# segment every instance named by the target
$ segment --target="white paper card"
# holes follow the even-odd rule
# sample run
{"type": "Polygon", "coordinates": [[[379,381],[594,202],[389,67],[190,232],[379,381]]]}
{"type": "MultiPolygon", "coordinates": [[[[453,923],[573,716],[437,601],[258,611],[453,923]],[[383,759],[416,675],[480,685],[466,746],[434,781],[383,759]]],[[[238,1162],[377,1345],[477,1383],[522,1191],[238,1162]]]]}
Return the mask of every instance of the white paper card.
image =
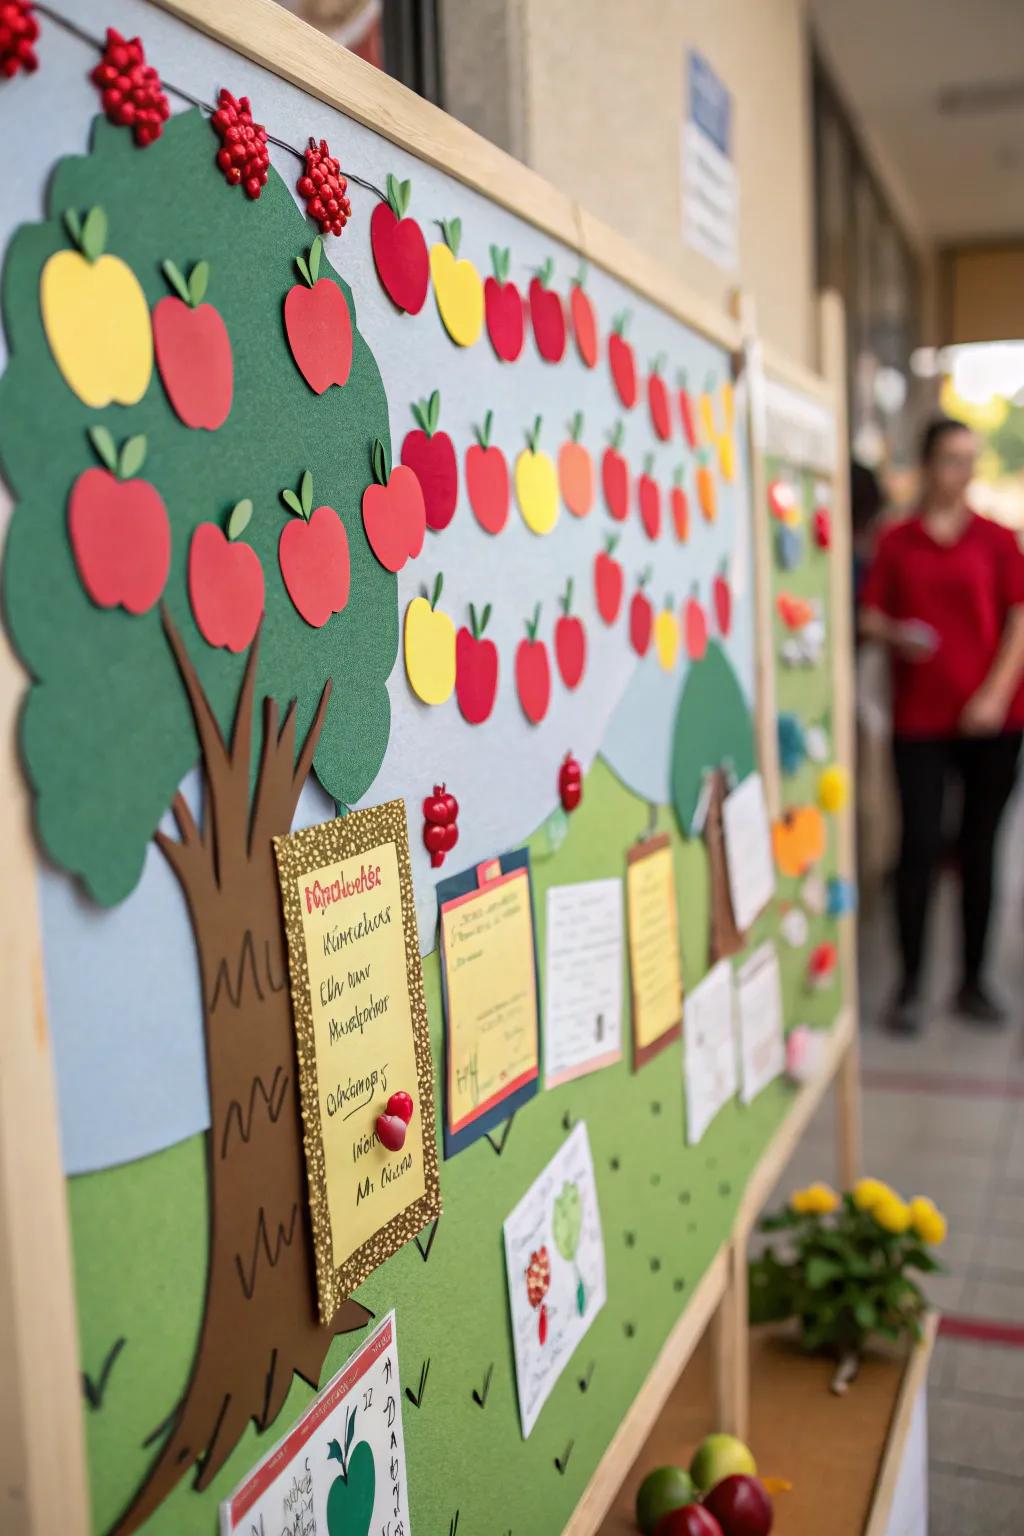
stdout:
{"type": "Polygon", "coordinates": [[[691,1145],[699,1142],[715,1115],[737,1093],[738,1079],[732,966],[724,959],[687,995],[684,1004],[684,1076],[687,1142],[691,1145]]]}
{"type": "Polygon", "coordinates": [[[743,932],[747,930],[774,895],[775,879],[768,814],[762,777],[757,772],[749,774],[726,798],[723,807],[723,827],[730,893],[736,926],[743,932]]]}
{"type": "Polygon", "coordinates": [[[548,888],[546,910],[546,1003],[544,1033],[545,1083],[548,1088],[621,1060],[623,961],[623,887],[619,877],[548,888]]]}
{"type": "Polygon", "coordinates": [[[330,1536],[347,1531],[410,1531],[395,1315],[392,1310],[312,1402],[294,1426],[220,1506],[221,1536],[330,1536]]]}
{"type": "Polygon", "coordinates": [[[739,1029],[742,1102],[748,1105],[785,1067],[785,1045],[780,975],[778,959],[773,943],[769,942],[758,947],[737,973],[737,1012],[739,1029]]]}
{"type": "Polygon", "coordinates": [[[591,1153],[585,1123],[580,1122],[504,1222],[506,1266],[522,1435],[528,1437],[549,1394],[606,1300],[605,1258],[591,1153]]]}

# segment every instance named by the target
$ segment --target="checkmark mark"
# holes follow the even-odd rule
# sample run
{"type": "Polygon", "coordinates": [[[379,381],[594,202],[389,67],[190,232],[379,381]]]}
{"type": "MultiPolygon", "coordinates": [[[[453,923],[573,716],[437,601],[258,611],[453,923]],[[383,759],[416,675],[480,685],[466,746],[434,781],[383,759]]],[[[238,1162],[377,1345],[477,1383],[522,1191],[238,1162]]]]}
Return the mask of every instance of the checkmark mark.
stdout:
{"type": "Polygon", "coordinates": [[[406,1395],[411,1404],[417,1408],[421,1407],[429,1373],[430,1361],[429,1357],[422,1363],[418,1392],[414,1394],[410,1386],[405,1389],[406,1395]]]}
{"type": "Polygon", "coordinates": [[[485,1138],[491,1146],[495,1153],[499,1156],[503,1153],[515,1116],[515,1111],[505,1123],[501,1132],[500,1139],[496,1141],[489,1132],[485,1132],[485,1138]]]}
{"type": "Polygon", "coordinates": [[[570,1440],[567,1445],[561,1456],[555,1458],[554,1464],[560,1475],[564,1475],[570,1459],[574,1445],[574,1441],[570,1440]]]}
{"type": "Polygon", "coordinates": [[[126,1342],[125,1337],[119,1337],[110,1348],[103,1362],[98,1378],[94,1381],[87,1372],[82,1371],[82,1384],[84,1394],[91,1408],[95,1410],[101,1407],[111,1372],[116,1361],[126,1342]]]}
{"type": "Polygon", "coordinates": [[[585,1393],[589,1388],[595,1367],[595,1362],[591,1361],[585,1376],[578,1379],[578,1385],[581,1393],[585,1393]]]}
{"type": "Polygon", "coordinates": [[[429,1229],[429,1236],[424,1247],[418,1234],[414,1239],[415,1244],[419,1252],[421,1257],[425,1263],[429,1260],[430,1254],[436,1235],[440,1217],[434,1219],[429,1229]]]}
{"type": "Polygon", "coordinates": [[[493,1374],[494,1366],[492,1362],[487,1369],[481,1390],[474,1389],[472,1395],[473,1399],[481,1409],[485,1407],[489,1393],[493,1374]]]}

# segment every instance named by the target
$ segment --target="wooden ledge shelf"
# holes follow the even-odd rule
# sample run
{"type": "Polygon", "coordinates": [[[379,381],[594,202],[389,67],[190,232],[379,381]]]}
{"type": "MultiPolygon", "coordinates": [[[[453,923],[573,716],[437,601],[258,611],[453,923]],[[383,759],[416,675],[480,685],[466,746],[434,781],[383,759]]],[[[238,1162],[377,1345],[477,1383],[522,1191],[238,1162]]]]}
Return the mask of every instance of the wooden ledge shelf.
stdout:
{"type": "MultiPolygon", "coordinates": [[[[750,1444],[762,1474],[789,1479],[794,1488],[775,1497],[775,1536],[884,1536],[914,1405],[924,1385],[936,1329],[937,1315],[929,1314],[921,1341],[908,1351],[872,1355],[864,1360],[858,1377],[844,1398],[828,1391],[834,1362],[801,1354],[790,1337],[772,1329],[753,1329],[750,1346],[750,1444]]],[[[687,1465],[698,1442],[715,1428],[713,1350],[706,1335],[668,1397],[600,1529],[602,1536],[636,1536],[634,1513],[636,1490],[649,1471],[666,1464],[687,1465]]]]}

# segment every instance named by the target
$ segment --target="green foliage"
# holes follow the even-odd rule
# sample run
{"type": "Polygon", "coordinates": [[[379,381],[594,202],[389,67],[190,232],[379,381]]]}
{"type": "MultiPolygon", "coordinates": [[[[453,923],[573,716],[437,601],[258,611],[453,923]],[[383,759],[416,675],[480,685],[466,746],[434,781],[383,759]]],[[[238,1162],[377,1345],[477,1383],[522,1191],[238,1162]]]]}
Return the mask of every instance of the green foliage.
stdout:
{"type": "Polygon", "coordinates": [[[1000,473],[1004,475],[1015,475],[1024,471],[1024,406],[1009,402],[1005,420],[987,436],[987,446],[998,457],[1000,473]]]}
{"type": "Polygon", "coordinates": [[[703,659],[691,665],[676,714],[671,769],[672,802],[683,834],[688,837],[702,791],[705,771],[718,767],[730,768],[738,782],[755,768],[754,728],[750,708],[721,645],[712,640],[703,659]]]}
{"type": "Polygon", "coordinates": [[[574,1259],[581,1235],[583,1215],[581,1199],[578,1186],[574,1183],[566,1182],[554,1202],[553,1219],[553,1234],[556,1247],[563,1258],[570,1262],[574,1259]]]}
{"type": "Polygon", "coordinates": [[[750,1264],[750,1319],[752,1323],[780,1322],[792,1318],[798,1319],[804,1348],[834,1352],[859,1351],[873,1334],[894,1341],[906,1335],[916,1338],[926,1302],[921,1289],[907,1271],[931,1272],[941,1268],[923,1248],[913,1229],[896,1235],[885,1230],[869,1212],[859,1210],[848,1193],[834,1213],[797,1213],[788,1206],[761,1221],[762,1231],[789,1234],[788,1252],[780,1255],[772,1245],[750,1264]]]}

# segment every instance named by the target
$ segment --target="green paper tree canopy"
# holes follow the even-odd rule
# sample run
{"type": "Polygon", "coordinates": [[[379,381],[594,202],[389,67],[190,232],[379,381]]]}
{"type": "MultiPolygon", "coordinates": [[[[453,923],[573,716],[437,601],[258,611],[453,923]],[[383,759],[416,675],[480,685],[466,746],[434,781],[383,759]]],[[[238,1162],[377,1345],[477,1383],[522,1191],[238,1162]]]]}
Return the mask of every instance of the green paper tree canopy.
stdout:
{"type": "Polygon", "coordinates": [[[334,800],[349,805],[369,788],[383,759],[391,723],[386,683],[399,646],[396,581],[374,558],[363,533],[360,506],[376,437],[390,450],[387,399],[373,355],[357,329],[352,293],[323,260],[318,276],[340,284],[354,328],[351,373],[345,386],[314,395],[293,360],[283,327],[283,303],[314,233],[273,168],[258,202],[227,185],[213,162],[218,144],[204,117],[194,110],[172,117],[162,138],[141,153],[126,131],[97,118],[89,156],[62,160],[49,187],[47,223],[22,227],[11,242],[3,271],[2,306],[11,359],[0,385],[0,459],[16,503],[6,544],[3,583],[6,623],[32,680],[22,718],[22,749],[36,797],[39,834],[52,858],[81,877],[100,903],[115,904],[134,887],[153,830],[200,753],[189,702],[156,605],[140,617],[93,605],[76,570],[68,534],[68,498],[77,475],[98,463],[86,432],[99,425],[119,444],[142,433],[148,445],[141,476],[155,487],[167,508],[173,546],[164,600],[223,731],[230,728],[246,658],[208,645],[194,623],[186,586],[192,531],[203,521],[225,526],[231,507],[248,497],[254,512],[241,537],[255,549],[264,571],[265,597],[256,696],[297,702],[297,742],[304,740],[326,681],[332,679],[332,696],[313,766],[334,800]],[[40,276],[48,256],[71,246],[62,215],[94,207],[107,214],[106,251],[128,263],[152,308],[173,291],[161,267],[169,259],[185,274],[201,261],[210,264],[206,299],[225,321],[233,352],[234,392],[230,415],[217,431],[189,429],[173,412],[156,368],[139,404],[90,409],[77,398],[58,369],[42,326],[40,276]],[[282,581],[277,544],[289,514],[279,496],[310,470],[314,505],[331,505],[344,522],[351,560],[351,593],[345,610],[315,630],[297,612],[282,581]]]}
{"type": "Polygon", "coordinates": [[[755,741],[750,709],[722,646],[712,640],[704,657],[691,666],[676,714],[671,769],[671,790],[674,809],[684,835],[689,836],[707,773],[711,769],[731,766],[738,783],[755,768],[755,741]]]}

